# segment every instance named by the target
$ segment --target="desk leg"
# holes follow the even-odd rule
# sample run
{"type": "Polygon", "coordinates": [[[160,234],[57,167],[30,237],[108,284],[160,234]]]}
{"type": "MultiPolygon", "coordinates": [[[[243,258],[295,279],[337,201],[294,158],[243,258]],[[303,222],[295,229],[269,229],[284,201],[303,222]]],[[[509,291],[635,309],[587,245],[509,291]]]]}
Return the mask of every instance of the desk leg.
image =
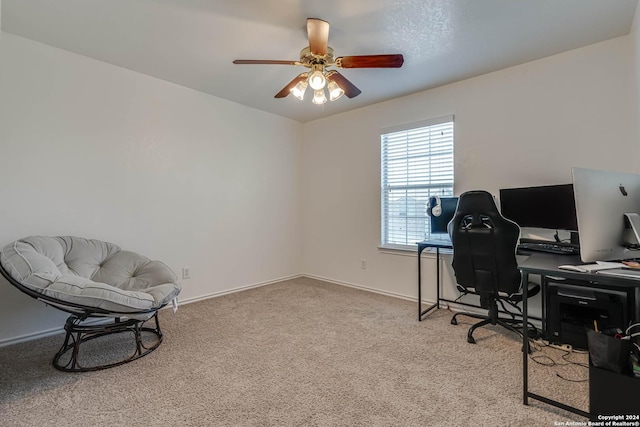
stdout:
{"type": "Polygon", "coordinates": [[[440,298],[440,248],[436,247],[436,268],[437,276],[436,280],[437,294],[436,303],[432,305],[424,310],[422,310],[422,294],[421,290],[422,286],[421,277],[421,253],[427,247],[420,247],[419,245],[418,250],[418,316],[418,320],[421,321],[423,316],[435,308],[439,308],[440,298]]]}
{"type": "Polygon", "coordinates": [[[421,290],[422,286],[421,279],[421,254],[424,249],[425,248],[419,245],[418,248],[417,258],[418,266],[418,320],[421,321],[422,319],[422,301],[421,290]]]}
{"type": "Polygon", "coordinates": [[[436,248],[436,295],[437,293],[436,302],[436,307],[439,308],[440,298],[440,280],[441,276],[440,267],[441,263],[440,262],[440,248],[436,248]]]}
{"type": "Polygon", "coordinates": [[[527,272],[522,274],[523,294],[523,344],[522,348],[523,358],[523,371],[522,375],[523,381],[523,404],[528,406],[528,356],[529,352],[528,329],[528,276],[527,272]]]}
{"type": "MultiPolygon", "coordinates": [[[[562,403],[535,393],[528,391],[528,357],[530,348],[529,344],[528,335],[528,273],[522,273],[523,287],[523,311],[522,315],[523,319],[523,345],[522,349],[523,355],[523,371],[522,375],[523,381],[523,404],[528,406],[528,399],[531,398],[587,418],[590,418],[590,413],[574,407],[566,405],[562,403]]],[[[543,292],[547,280],[546,276],[543,273],[540,277],[543,292]]],[[[544,323],[545,314],[544,299],[543,301],[543,313],[542,317],[544,323]]]]}

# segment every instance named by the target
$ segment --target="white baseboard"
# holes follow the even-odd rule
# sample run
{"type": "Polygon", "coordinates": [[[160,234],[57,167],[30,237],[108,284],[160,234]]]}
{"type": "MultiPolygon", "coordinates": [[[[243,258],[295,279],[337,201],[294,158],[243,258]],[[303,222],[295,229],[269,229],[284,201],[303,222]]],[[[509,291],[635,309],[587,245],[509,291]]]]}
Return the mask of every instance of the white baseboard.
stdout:
{"type": "MultiPolygon", "coordinates": [[[[14,344],[38,339],[43,338],[54,335],[65,333],[64,326],[64,320],[62,325],[58,327],[32,333],[26,334],[16,337],[0,340],[0,348],[14,344]]],[[[82,324],[97,324],[105,321],[106,320],[101,318],[97,319],[88,320],[82,324]]]]}
{"type": "MultiPolygon", "coordinates": [[[[302,273],[279,278],[263,282],[255,283],[217,292],[189,298],[184,300],[180,300],[180,305],[192,303],[208,299],[239,292],[297,278],[304,277],[319,280],[338,285],[345,286],[361,290],[410,301],[417,302],[417,298],[412,296],[398,293],[380,290],[366,286],[306,273],[302,273]]],[[[10,345],[58,334],[64,332],[64,324],[59,327],[2,340],[0,340],[0,348],[10,345]]],[[[449,309],[455,312],[468,312],[480,314],[484,311],[471,307],[443,302],[440,307],[444,309],[449,309]]],[[[422,303],[426,305],[435,304],[434,300],[423,300],[422,303]]],[[[163,309],[172,309],[171,303],[163,309]]],[[[102,319],[96,319],[95,322],[105,321],[102,319]]]]}
{"type": "MultiPolygon", "coordinates": [[[[349,287],[384,295],[411,301],[415,302],[417,305],[417,298],[415,297],[402,294],[379,290],[365,286],[337,280],[311,274],[303,273],[301,276],[349,287]]],[[[440,304],[440,309],[449,310],[454,313],[466,313],[482,315],[486,315],[487,311],[479,307],[474,307],[451,302],[441,301],[440,304]]],[[[529,319],[529,322],[542,329],[541,321],[529,319]]],[[[435,304],[435,301],[422,299],[422,303],[426,306],[435,304]]],[[[428,318],[427,316],[422,319],[428,318]]]]}
{"type": "MultiPolygon", "coordinates": [[[[243,291],[284,281],[304,276],[301,274],[297,274],[262,282],[250,284],[227,290],[190,298],[184,300],[180,300],[180,305],[187,304],[207,299],[243,291]]],[[[64,322],[58,327],[19,336],[0,340],[0,348],[14,344],[33,340],[64,333],[64,322]]],[[[86,322],[89,324],[103,322],[106,320],[102,319],[96,319],[86,322]]],[[[162,309],[170,309],[173,307],[169,304],[162,309]]]]}
{"type": "Polygon", "coordinates": [[[49,336],[58,334],[65,331],[63,327],[58,327],[43,331],[22,335],[20,336],[2,340],[0,340],[0,347],[4,347],[10,345],[42,338],[49,336]]]}
{"type": "MultiPolygon", "coordinates": [[[[214,298],[229,294],[235,293],[272,284],[284,281],[298,278],[304,276],[303,274],[298,274],[279,278],[268,281],[255,283],[221,291],[190,298],[182,300],[181,298],[179,301],[180,305],[187,304],[212,298],[214,298]]],[[[169,304],[166,308],[171,308],[169,304]]]]}
{"type": "MultiPolygon", "coordinates": [[[[302,273],[301,276],[323,281],[335,284],[349,287],[384,295],[405,300],[413,301],[417,303],[417,298],[412,296],[407,295],[393,292],[385,291],[361,285],[343,281],[333,279],[315,275],[306,273],[302,273]]],[[[436,301],[424,300],[423,298],[423,304],[434,304],[436,301]]]]}
{"type": "MultiPolygon", "coordinates": [[[[358,289],[383,295],[410,301],[417,303],[418,299],[416,297],[403,294],[385,291],[365,286],[324,277],[306,273],[303,273],[301,276],[349,287],[358,289]]],[[[462,312],[480,314],[485,314],[487,311],[480,308],[471,307],[460,304],[441,301],[440,306],[441,309],[449,309],[454,312],[462,312]]],[[[427,300],[423,299],[422,302],[425,306],[435,304],[435,300],[427,300]]]]}

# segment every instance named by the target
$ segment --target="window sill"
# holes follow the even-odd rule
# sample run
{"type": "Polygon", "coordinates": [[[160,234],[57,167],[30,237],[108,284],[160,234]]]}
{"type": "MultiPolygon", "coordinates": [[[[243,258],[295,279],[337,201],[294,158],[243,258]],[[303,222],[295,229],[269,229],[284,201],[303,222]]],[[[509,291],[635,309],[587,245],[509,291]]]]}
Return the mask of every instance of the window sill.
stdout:
{"type": "Polygon", "coordinates": [[[397,245],[381,245],[383,246],[378,246],[378,250],[382,253],[395,255],[408,256],[415,257],[417,253],[417,246],[411,247],[413,246],[397,245]]]}
{"type": "MultiPolygon", "coordinates": [[[[417,257],[417,246],[393,245],[386,245],[382,246],[378,246],[379,253],[394,255],[413,257],[417,257]]],[[[420,256],[431,255],[435,256],[435,248],[425,248],[425,249],[420,256]]],[[[448,249],[440,249],[440,254],[443,255],[452,253],[452,250],[448,249]]]]}

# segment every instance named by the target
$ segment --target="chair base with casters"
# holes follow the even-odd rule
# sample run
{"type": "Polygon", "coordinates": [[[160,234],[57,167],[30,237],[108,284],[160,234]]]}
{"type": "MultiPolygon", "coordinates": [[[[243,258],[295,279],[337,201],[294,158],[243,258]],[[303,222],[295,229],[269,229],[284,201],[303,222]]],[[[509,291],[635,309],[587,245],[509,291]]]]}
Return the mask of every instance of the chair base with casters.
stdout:
{"type": "MultiPolygon", "coordinates": [[[[487,315],[484,315],[472,313],[460,312],[454,314],[451,320],[452,325],[458,325],[457,316],[464,316],[482,320],[470,326],[467,336],[467,342],[472,344],[476,343],[472,333],[478,328],[487,325],[498,325],[519,335],[522,336],[523,321],[515,318],[516,314],[506,310],[504,303],[505,302],[520,311],[520,309],[516,304],[522,301],[522,294],[515,295],[509,300],[498,299],[481,296],[481,307],[488,309],[487,315]],[[510,314],[511,318],[500,317],[500,312],[498,308],[497,302],[500,302],[504,313],[510,314]]],[[[529,283],[528,292],[530,296],[536,295],[540,290],[540,285],[533,283],[529,283]]],[[[472,294],[472,292],[465,291],[462,287],[458,289],[464,294],[472,294]]],[[[529,327],[536,329],[533,324],[529,323],[529,327]]]]}
{"type": "Polygon", "coordinates": [[[129,251],[125,251],[111,243],[69,236],[57,237],[32,236],[9,244],[0,250],[0,272],[7,281],[23,292],[47,305],[71,314],[64,326],[66,334],[63,344],[54,357],[52,366],[64,372],[85,372],[115,367],[143,357],[156,350],[163,341],[163,337],[158,318],[158,310],[177,298],[181,288],[176,276],[166,265],[129,251]]]}

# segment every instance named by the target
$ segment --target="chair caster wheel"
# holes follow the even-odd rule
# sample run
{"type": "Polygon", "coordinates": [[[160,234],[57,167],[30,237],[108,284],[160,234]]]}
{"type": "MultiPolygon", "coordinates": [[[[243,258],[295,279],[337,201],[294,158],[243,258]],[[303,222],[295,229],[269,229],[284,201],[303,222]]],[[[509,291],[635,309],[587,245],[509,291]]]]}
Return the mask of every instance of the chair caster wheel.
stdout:
{"type": "Polygon", "coordinates": [[[471,344],[476,344],[476,343],[475,339],[471,336],[468,336],[467,338],[467,342],[471,344]]]}
{"type": "Polygon", "coordinates": [[[456,325],[458,324],[457,319],[453,318],[451,319],[451,323],[452,325],[456,325]]]}

